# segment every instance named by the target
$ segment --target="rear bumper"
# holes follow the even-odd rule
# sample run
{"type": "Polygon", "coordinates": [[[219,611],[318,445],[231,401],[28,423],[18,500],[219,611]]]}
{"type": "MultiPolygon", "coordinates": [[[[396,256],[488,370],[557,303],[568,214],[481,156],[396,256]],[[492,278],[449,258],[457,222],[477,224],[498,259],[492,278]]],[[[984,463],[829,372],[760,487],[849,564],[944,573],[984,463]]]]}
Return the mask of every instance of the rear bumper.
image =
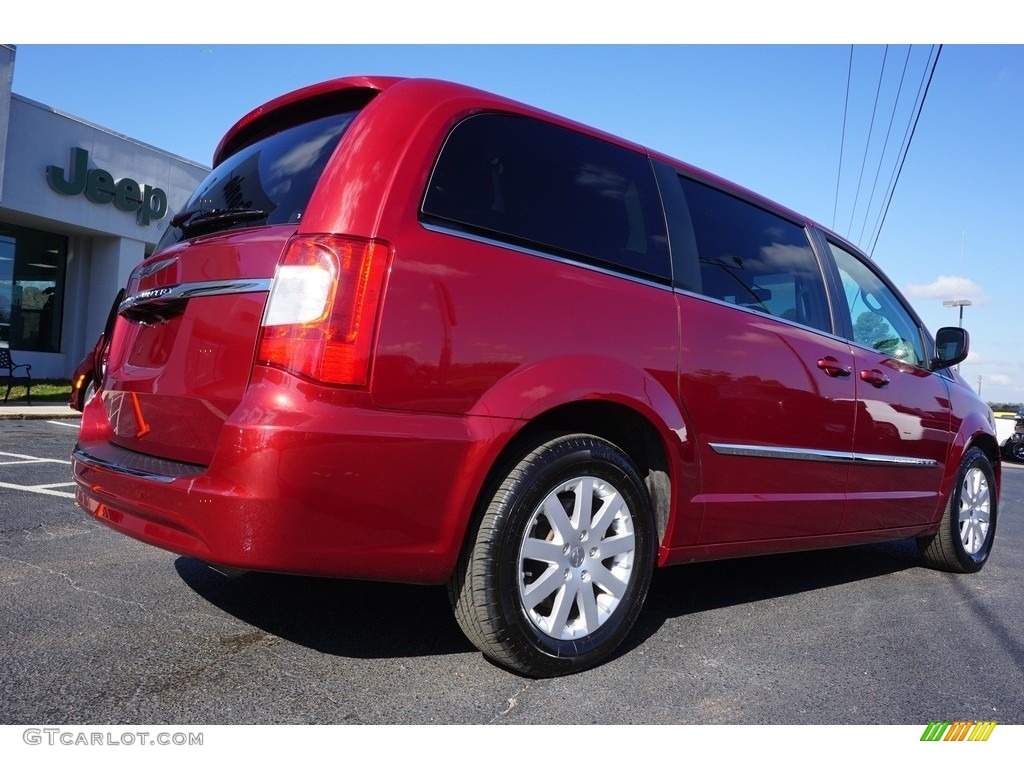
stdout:
{"type": "Polygon", "coordinates": [[[473,504],[487,470],[518,423],[511,420],[385,411],[306,399],[291,408],[276,387],[253,387],[223,428],[212,462],[206,467],[158,459],[110,445],[101,405],[90,402],[72,461],[78,503],[87,513],[114,529],[155,546],[215,564],[250,570],[420,583],[443,583],[453,570],[473,504]]]}

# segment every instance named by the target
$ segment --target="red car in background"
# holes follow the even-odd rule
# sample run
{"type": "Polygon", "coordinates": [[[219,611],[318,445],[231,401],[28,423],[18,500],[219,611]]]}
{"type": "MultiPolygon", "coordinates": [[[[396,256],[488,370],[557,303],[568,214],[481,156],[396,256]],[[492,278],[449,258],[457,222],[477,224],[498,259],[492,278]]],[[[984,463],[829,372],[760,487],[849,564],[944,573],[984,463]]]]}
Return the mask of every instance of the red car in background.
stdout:
{"type": "Polygon", "coordinates": [[[101,385],[106,365],[106,355],[108,348],[108,341],[111,336],[116,319],[119,305],[124,296],[124,289],[120,289],[117,294],[112,305],[103,331],[88,354],[80,361],[73,374],[71,384],[71,392],[69,398],[69,406],[74,410],[83,411],[85,404],[95,393],[101,385]]]}
{"type": "Polygon", "coordinates": [[[887,277],[852,244],[792,211],[677,160],[499,96],[436,80],[352,77],[303,88],[256,108],[230,129],[215,153],[213,171],[173,220],[153,255],[133,272],[91,369],[102,372],[98,395],[86,401],[73,462],[80,506],[107,526],[167,550],[235,569],[448,585],[453,610],[468,638],[493,660],[528,676],[560,675],[607,660],[635,623],[656,566],[914,537],[927,564],[947,571],[977,572],[990,556],[997,520],[1001,460],[991,412],[952,367],[968,355],[967,332],[945,327],[932,336],[887,277]]]}

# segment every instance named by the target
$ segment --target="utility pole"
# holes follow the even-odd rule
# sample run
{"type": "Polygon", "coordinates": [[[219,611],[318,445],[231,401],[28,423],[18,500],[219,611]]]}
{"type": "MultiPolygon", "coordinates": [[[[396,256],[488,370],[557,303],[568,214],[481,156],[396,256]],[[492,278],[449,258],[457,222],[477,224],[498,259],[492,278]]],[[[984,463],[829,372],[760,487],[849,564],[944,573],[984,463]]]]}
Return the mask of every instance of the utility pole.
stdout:
{"type": "Polygon", "coordinates": [[[959,299],[955,300],[950,300],[942,302],[944,307],[959,307],[959,312],[958,327],[963,328],[963,307],[972,305],[972,301],[968,299],[959,299]]]}

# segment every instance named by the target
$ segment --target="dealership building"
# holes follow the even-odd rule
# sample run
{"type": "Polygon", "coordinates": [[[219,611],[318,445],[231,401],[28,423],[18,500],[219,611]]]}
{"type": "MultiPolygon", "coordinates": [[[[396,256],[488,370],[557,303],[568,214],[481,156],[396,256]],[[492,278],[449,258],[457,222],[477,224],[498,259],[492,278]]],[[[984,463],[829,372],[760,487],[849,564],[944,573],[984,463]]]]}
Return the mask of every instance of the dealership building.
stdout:
{"type": "Polygon", "coordinates": [[[174,212],[180,209],[210,169],[11,92],[15,66],[15,47],[0,44],[0,347],[8,347],[15,364],[30,364],[32,379],[69,378],[80,359],[90,350],[104,326],[115,294],[125,284],[132,269],[153,250],[174,212]]]}

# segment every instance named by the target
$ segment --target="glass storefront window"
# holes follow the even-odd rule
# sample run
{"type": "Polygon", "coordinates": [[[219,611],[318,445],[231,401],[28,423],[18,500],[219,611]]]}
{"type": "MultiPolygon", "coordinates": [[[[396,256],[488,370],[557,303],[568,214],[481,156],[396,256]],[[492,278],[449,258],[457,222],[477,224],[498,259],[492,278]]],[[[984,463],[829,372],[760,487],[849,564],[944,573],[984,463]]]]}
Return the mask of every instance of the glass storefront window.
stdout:
{"type": "Polygon", "coordinates": [[[20,350],[59,352],[63,310],[67,253],[67,239],[61,236],[12,225],[0,224],[0,346],[20,350]]]}

